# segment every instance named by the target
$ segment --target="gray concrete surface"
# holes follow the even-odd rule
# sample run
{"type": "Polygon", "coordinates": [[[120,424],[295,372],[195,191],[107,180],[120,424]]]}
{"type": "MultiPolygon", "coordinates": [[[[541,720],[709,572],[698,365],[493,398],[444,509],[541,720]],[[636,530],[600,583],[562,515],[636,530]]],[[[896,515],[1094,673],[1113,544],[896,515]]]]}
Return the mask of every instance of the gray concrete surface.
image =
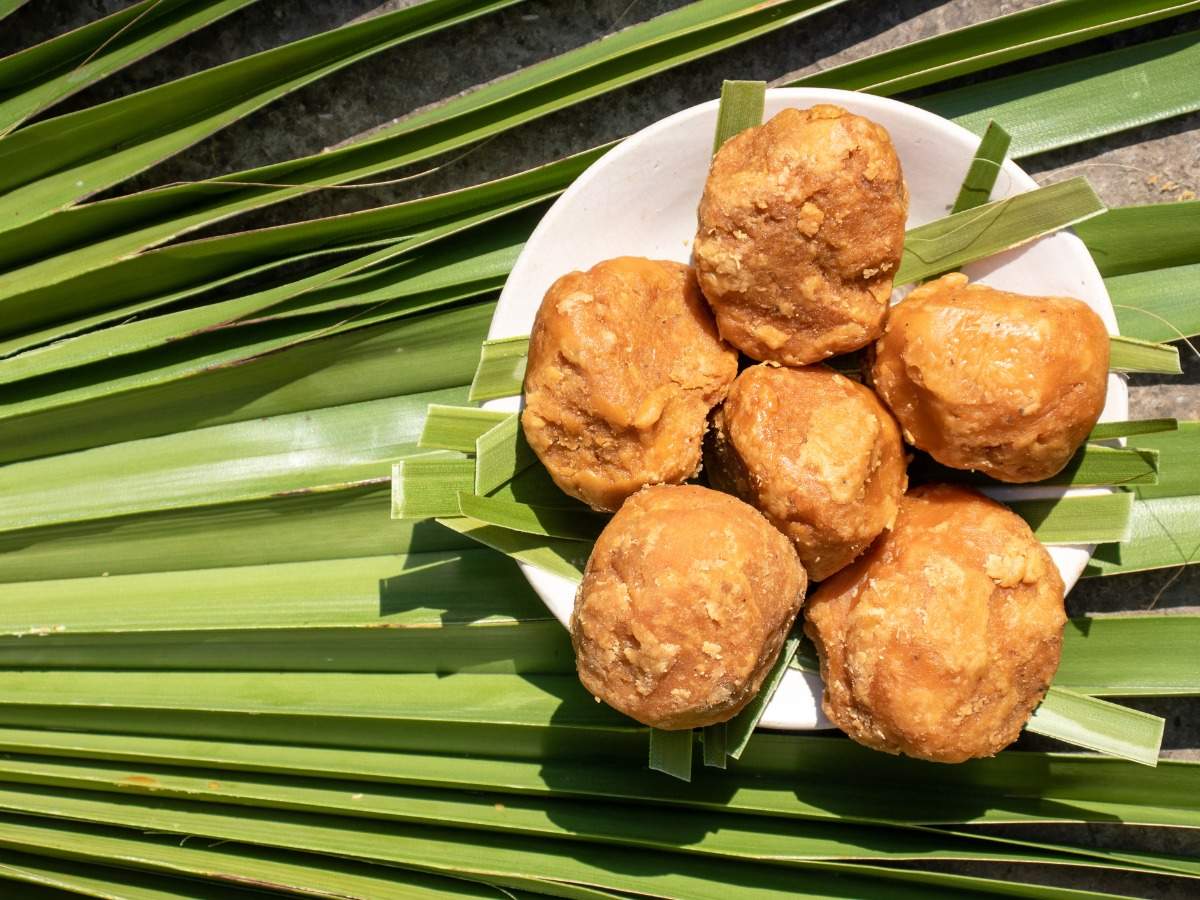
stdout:
{"type": "MultiPolygon", "coordinates": [[[[116,192],[216,174],[315,151],[369,131],[442,99],[680,5],[684,0],[533,0],[446,34],[437,35],[377,56],[295,93],[129,182],[116,192]]],[[[897,0],[857,0],[783,30],[512,131],[424,177],[388,188],[325,192],[241,218],[224,229],[330,214],[448,189],[516,171],[624,135],[681,108],[716,95],[722,78],[758,78],[776,82],[990,17],[1038,5],[1042,0],[897,0]]],[[[1190,198],[1200,194],[1200,115],[1190,115],[1026,160],[1026,169],[1043,182],[1078,173],[1087,175],[1110,206],[1190,198]]],[[[328,0],[306,3],[265,0],[60,105],[60,111],[99,102],[405,3],[370,0],[328,0]]],[[[1072,615],[1156,609],[1173,612],[1198,609],[1200,565],[1190,569],[1083,581],[1068,598],[1072,615]]],[[[1010,827],[1012,834],[1035,839],[1071,841],[1092,846],[1200,855],[1200,840],[1184,831],[1096,826],[1010,827]]],[[[0,54],[27,45],[125,5],[123,0],[34,1],[0,25],[0,54]]],[[[1151,897],[1196,897],[1195,887],[1153,878],[1039,868],[956,866],[947,868],[1151,897]]],[[[1132,379],[1133,415],[1200,418],[1200,354],[1185,346],[1187,373],[1179,379],[1132,379]]],[[[1200,701],[1158,700],[1136,704],[1166,717],[1168,754],[1200,759],[1200,701]]],[[[1200,17],[1193,15],[1056,53],[1055,61],[1141,39],[1200,27],[1200,17]]],[[[1012,72],[1046,62],[1046,58],[1006,66],[1012,72]]],[[[1048,742],[1025,739],[1024,745],[1044,747],[1048,742]]]]}

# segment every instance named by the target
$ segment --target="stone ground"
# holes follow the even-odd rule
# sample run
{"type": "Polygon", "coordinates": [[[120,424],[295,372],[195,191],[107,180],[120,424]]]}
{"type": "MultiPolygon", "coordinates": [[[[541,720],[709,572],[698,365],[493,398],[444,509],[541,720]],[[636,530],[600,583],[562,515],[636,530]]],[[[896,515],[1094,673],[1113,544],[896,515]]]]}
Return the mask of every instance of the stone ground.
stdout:
{"type": "MultiPolygon", "coordinates": [[[[417,109],[684,4],[682,0],[529,0],[514,8],[375,57],[292,94],[127,184],[120,191],[204,177],[313,152],[385,125],[417,109]]],[[[781,81],[991,17],[1039,5],[1045,0],[897,0],[856,0],[775,33],[519,128],[470,152],[445,160],[436,172],[387,188],[324,192],[241,218],[226,229],[336,213],[457,187],[521,170],[632,132],[668,114],[716,95],[724,77],[781,81]]],[[[1022,161],[1040,183],[1086,174],[1108,205],[1159,203],[1200,193],[1200,114],[1191,114],[1022,161]]],[[[329,0],[307,3],[262,1],[58,106],[58,112],[98,102],[408,3],[373,0],[329,0]]],[[[1200,565],[1187,569],[1083,581],[1067,600],[1072,614],[1158,609],[1167,612],[1197,611],[1200,565]]],[[[127,5],[123,0],[33,1],[0,25],[0,54],[28,45],[127,5]]],[[[1065,826],[1009,826],[1008,833],[1030,839],[1075,841],[1095,846],[1198,855],[1200,840],[1179,830],[1065,826]]],[[[1161,879],[1038,868],[971,865],[945,868],[1149,897],[1195,897],[1194,889],[1161,879]]],[[[1200,353],[1182,345],[1186,371],[1182,379],[1131,378],[1133,417],[1200,418],[1200,353]]],[[[1135,705],[1167,718],[1166,746],[1170,755],[1200,759],[1200,700],[1149,700],[1135,705]]],[[[1192,15],[1054,53],[1054,61],[1200,27],[1200,15],[1192,15]]],[[[1033,67],[1024,61],[1004,67],[1006,72],[1033,67]]]]}

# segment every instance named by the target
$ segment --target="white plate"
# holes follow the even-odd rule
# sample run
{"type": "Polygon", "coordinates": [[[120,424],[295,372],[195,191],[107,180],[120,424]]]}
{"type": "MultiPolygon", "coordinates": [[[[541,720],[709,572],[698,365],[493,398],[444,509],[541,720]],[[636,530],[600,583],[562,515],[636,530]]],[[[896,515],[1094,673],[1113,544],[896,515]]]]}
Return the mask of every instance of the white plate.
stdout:
{"type": "MultiPolygon", "coordinates": [[[[629,255],[689,262],[697,208],[709,167],[718,106],[716,100],[680,112],[637,133],[592,165],[553,205],[531,236],[506,282],[488,335],[493,338],[528,335],[544,293],[560,275],[613,257],[629,255]]],[[[833,103],[882,124],[890,133],[901,161],[910,194],[908,228],[947,215],[979,140],[959,125],[907,104],[861,93],[822,89],[788,88],[767,91],[765,119],[788,107],[806,108],[818,103],[833,103]]],[[[1031,294],[1072,296],[1086,301],[1117,334],[1116,318],[1100,275],[1083,243],[1073,233],[1060,232],[1036,242],[963,268],[970,277],[998,288],[1031,294]]],[[[820,710],[821,679],[790,669],[761,722],[767,728],[802,730],[830,727],[820,710]]],[[[525,577],[557,618],[567,625],[577,587],[566,579],[523,564],[525,577]]],[[[1068,589],[1076,583],[1091,553],[1092,547],[1049,547],[1068,589]]],[[[1003,166],[992,197],[996,199],[1032,190],[1038,185],[1010,160],[1003,166]]],[[[1124,420],[1128,414],[1126,384],[1121,376],[1110,375],[1103,420],[1124,420]]],[[[1062,496],[1063,490],[1007,488],[992,492],[999,497],[1023,495],[1062,496]]],[[[492,408],[518,410],[521,399],[513,396],[487,404],[492,408]]]]}

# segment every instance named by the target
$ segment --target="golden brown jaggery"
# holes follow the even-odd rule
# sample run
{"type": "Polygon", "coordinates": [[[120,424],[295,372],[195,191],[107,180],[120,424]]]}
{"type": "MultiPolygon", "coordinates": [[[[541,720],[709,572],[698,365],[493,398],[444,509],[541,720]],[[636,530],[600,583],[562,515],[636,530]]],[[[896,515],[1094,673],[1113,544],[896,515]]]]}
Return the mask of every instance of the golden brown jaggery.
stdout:
{"type": "Polygon", "coordinates": [[[693,257],[703,293],[713,307],[722,338],[755,359],[800,366],[863,347],[880,334],[902,250],[908,198],[898,158],[887,131],[878,124],[833,105],[819,105],[807,110],[785,109],[764,124],[744,131],[727,141],[714,158],[700,207],[693,257]]]}
{"type": "Polygon", "coordinates": [[[970,283],[965,275],[953,273],[918,288],[891,310],[883,337],[876,343],[871,373],[873,384],[899,421],[907,440],[947,466],[979,471],[1005,482],[1030,482],[1048,478],[1063,468],[1097,422],[1105,402],[1109,361],[1109,337],[1103,321],[1085,303],[1071,298],[1025,296],[970,283]]]}
{"type": "Polygon", "coordinates": [[[737,354],[721,341],[689,267],[673,262],[624,257],[601,262],[586,272],[573,272],[558,279],[546,294],[533,326],[525,380],[522,425],[527,441],[561,489],[597,509],[614,511],[624,499],[648,483],[680,483],[698,472],[709,410],[723,399],[737,371],[737,354]]]}
{"type": "Polygon", "coordinates": [[[971,490],[946,484],[916,488],[903,499],[894,527],[884,532],[868,553],[821,585],[805,604],[805,631],[817,647],[825,689],[823,705],[826,715],[853,739],[872,748],[938,762],[956,762],[993,755],[1012,742],[1043,697],[1059,663],[1065,615],[1063,582],[1048,553],[1017,514],[971,490]]]}
{"type": "Polygon", "coordinates": [[[753,508],[734,497],[704,487],[660,485],[644,488],[624,503],[597,540],[576,599],[570,628],[581,682],[594,696],[642,723],[662,729],[689,729],[728,720],[756,694],[775,659],[802,603],[807,577],[790,543],[753,508]]]}
{"type": "Polygon", "coordinates": [[[752,504],[792,540],[811,580],[822,581],[858,557],[893,520],[907,484],[905,451],[896,422],[871,390],[822,365],[790,369],[762,363],[744,370],[733,383],[728,396],[713,416],[714,428],[706,442],[706,469],[710,483],[752,504]]]}

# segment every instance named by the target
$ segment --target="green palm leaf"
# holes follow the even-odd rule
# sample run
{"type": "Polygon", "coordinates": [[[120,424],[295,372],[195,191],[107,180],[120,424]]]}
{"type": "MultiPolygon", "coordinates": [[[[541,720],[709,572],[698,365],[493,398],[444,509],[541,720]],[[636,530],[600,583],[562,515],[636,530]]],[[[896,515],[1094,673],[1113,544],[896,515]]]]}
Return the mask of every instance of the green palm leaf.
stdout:
{"type": "Polygon", "coordinates": [[[393,46],[507,6],[518,0],[426,0],[420,3],[254,55],[158,87],[26,127],[0,142],[0,231],[14,230],[107,188],[198,141],[260,107],[331,72],[393,46]]]}
{"type": "Polygon", "coordinates": [[[1004,63],[1198,9],[1200,4],[1175,0],[1120,0],[1099,4],[1085,0],[1056,0],[1042,5],[913,42],[791,81],[787,86],[813,86],[860,90],[887,96],[947,80],[1004,63]]]}
{"type": "Polygon", "coordinates": [[[1200,32],[1190,32],[1040,69],[920,98],[917,104],[981,134],[990,120],[998,121],[1013,137],[1012,156],[1023,157],[1200,109],[1200,100],[1187,77],[1200,63],[1200,32]]]}
{"type": "MultiPolygon", "coordinates": [[[[141,0],[89,24],[0,60],[0,135],[6,134],[28,118],[144,57],[258,0],[141,0]]],[[[0,5],[0,19],[22,5],[24,0],[5,0],[0,5]]]]}

